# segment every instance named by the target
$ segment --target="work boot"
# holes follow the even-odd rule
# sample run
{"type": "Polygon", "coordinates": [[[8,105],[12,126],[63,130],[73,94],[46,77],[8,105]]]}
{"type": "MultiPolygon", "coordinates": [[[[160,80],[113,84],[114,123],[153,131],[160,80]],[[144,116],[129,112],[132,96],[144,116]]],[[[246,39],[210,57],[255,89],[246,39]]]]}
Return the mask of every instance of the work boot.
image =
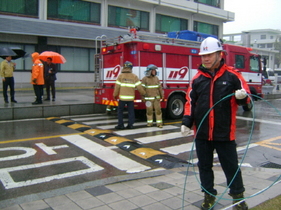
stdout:
{"type": "MultiPolygon", "coordinates": [[[[233,210],[248,210],[248,207],[245,201],[242,202],[238,204],[233,207],[233,210]]],[[[232,194],[229,195],[233,197],[233,204],[234,204],[244,199],[244,197],[243,193],[239,193],[241,194],[232,195],[232,194]]]]}
{"type": "Polygon", "coordinates": [[[148,127],[152,127],[154,125],[152,123],[148,123],[147,126],[148,127]]]}
{"type": "Polygon", "coordinates": [[[158,124],[157,127],[162,128],[163,128],[163,125],[162,124],[158,124]]]}
{"type": "Polygon", "coordinates": [[[213,208],[213,206],[215,203],[216,196],[215,198],[214,196],[207,193],[205,193],[204,198],[204,200],[201,206],[201,210],[212,210],[213,208]]]}

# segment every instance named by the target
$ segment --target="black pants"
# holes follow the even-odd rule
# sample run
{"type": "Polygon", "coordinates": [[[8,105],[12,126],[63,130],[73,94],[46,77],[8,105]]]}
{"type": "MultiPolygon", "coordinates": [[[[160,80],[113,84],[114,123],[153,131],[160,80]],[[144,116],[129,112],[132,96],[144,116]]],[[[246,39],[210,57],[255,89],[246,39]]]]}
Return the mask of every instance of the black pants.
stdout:
{"type": "Polygon", "coordinates": [[[237,173],[238,165],[238,158],[236,148],[236,141],[214,141],[200,140],[196,139],[196,149],[198,160],[198,164],[202,188],[202,192],[206,191],[215,195],[218,193],[214,187],[214,174],[212,169],[213,165],[213,153],[215,149],[216,151],[227,181],[227,186],[232,181],[230,188],[230,194],[237,194],[241,193],[245,191],[243,184],[242,176],[240,168],[237,173]],[[232,182],[233,176],[235,176],[234,180],[232,182]]]}
{"type": "Polygon", "coordinates": [[[42,102],[43,90],[44,85],[33,85],[34,92],[36,96],[36,101],[38,102],[42,102]]]}
{"type": "Polygon", "coordinates": [[[118,109],[117,114],[118,112],[118,126],[124,127],[122,126],[124,126],[123,117],[123,113],[125,106],[126,105],[127,105],[128,113],[128,126],[133,126],[135,118],[134,107],[134,102],[132,101],[123,101],[119,100],[118,109]]]}
{"type": "Polygon", "coordinates": [[[53,100],[55,97],[55,80],[47,79],[45,79],[45,83],[47,98],[50,99],[50,88],[51,90],[53,100]]]}
{"type": "Polygon", "coordinates": [[[8,96],[7,91],[8,93],[8,86],[10,89],[10,95],[11,101],[15,100],[14,95],[15,95],[14,84],[14,77],[5,77],[5,81],[3,81],[3,96],[5,101],[8,101],[8,96]]]}

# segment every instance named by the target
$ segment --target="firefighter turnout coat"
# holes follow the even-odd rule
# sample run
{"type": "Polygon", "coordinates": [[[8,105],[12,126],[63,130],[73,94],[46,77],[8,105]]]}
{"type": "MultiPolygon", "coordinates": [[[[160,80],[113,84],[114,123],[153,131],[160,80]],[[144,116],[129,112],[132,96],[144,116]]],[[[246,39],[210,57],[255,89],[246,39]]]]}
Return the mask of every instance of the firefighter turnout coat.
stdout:
{"type": "Polygon", "coordinates": [[[194,122],[196,134],[196,139],[203,139],[211,141],[230,141],[235,140],[236,124],[236,112],[238,108],[238,105],[245,105],[251,101],[249,97],[239,100],[234,97],[234,92],[239,89],[245,89],[248,94],[250,94],[249,88],[245,80],[240,72],[232,67],[227,66],[222,60],[220,67],[215,70],[215,74],[213,75],[205,68],[201,65],[198,70],[198,72],[193,78],[187,91],[186,98],[187,102],[186,102],[183,120],[183,125],[191,128],[194,122]]]}
{"type": "Polygon", "coordinates": [[[145,92],[141,85],[141,83],[137,75],[133,74],[131,69],[129,68],[123,68],[121,73],[117,78],[114,89],[113,96],[116,99],[119,95],[119,99],[123,101],[134,101],[135,97],[135,87],[139,91],[141,95],[145,95],[145,92]]]}
{"type": "Polygon", "coordinates": [[[159,126],[163,124],[162,119],[162,115],[160,103],[160,99],[164,99],[164,96],[161,83],[160,82],[158,77],[150,75],[151,76],[146,76],[142,78],[142,86],[144,87],[146,94],[144,100],[145,98],[146,104],[146,108],[147,124],[150,125],[153,123],[153,109],[155,109],[156,120],[157,126],[159,126]]]}

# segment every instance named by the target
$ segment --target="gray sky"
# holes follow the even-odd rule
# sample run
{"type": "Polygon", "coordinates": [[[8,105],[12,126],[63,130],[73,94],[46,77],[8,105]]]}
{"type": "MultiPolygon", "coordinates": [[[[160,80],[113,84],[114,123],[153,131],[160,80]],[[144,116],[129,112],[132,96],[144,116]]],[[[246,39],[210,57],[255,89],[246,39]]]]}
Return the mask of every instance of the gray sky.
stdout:
{"type": "Polygon", "coordinates": [[[225,5],[224,9],[235,13],[235,21],[231,22],[224,23],[224,29],[223,34],[233,33],[239,33],[243,31],[258,29],[276,29],[281,30],[281,0],[225,0],[225,5]]]}

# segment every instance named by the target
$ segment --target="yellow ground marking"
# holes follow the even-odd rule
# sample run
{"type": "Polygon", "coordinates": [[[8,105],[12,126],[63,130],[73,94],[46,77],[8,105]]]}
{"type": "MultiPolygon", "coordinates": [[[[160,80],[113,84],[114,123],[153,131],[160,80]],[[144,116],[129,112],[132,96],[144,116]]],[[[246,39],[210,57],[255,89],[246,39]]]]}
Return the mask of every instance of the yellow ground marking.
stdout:
{"type": "Polygon", "coordinates": [[[264,147],[268,147],[268,148],[277,150],[281,151],[281,143],[273,143],[273,141],[277,140],[281,140],[281,136],[277,136],[279,137],[276,137],[265,140],[258,142],[254,142],[257,144],[264,147]],[[274,146],[280,146],[280,148],[276,147],[274,146]]]}
{"type": "Polygon", "coordinates": [[[76,123],[74,121],[70,120],[57,120],[59,121],[55,121],[55,123],[61,124],[65,123],[70,122],[76,123]]]}
{"type": "Polygon", "coordinates": [[[112,133],[112,130],[108,130],[94,129],[90,129],[85,131],[84,132],[92,136],[97,135],[101,133],[112,133]]]}
{"type": "Polygon", "coordinates": [[[49,120],[56,119],[62,119],[58,117],[50,117],[45,119],[49,120]]]}
{"type": "Polygon", "coordinates": [[[147,159],[153,156],[158,155],[166,155],[166,153],[158,151],[159,150],[155,150],[150,148],[140,148],[136,149],[130,152],[133,154],[137,156],[142,158],[147,159]]]}
{"type": "Polygon", "coordinates": [[[79,135],[85,134],[83,133],[74,133],[72,134],[68,134],[60,135],[50,136],[38,137],[30,138],[22,139],[12,140],[4,141],[0,141],[0,144],[10,143],[19,142],[29,141],[40,140],[54,138],[56,138],[64,136],[79,135]]]}
{"type": "Polygon", "coordinates": [[[117,145],[124,142],[134,142],[133,140],[127,139],[123,137],[114,136],[106,139],[103,140],[114,145],[117,145]]]}
{"type": "Polygon", "coordinates": [[[178,121],[180,122],[174,122],[166,123],[162,123],[165,125],[175,124],[182,123],[182,121],[178,121]]]}
{"type": "Polygon", "coordinates": [[[66,126],[73,129],[77,129],[82,127],[86,127],[91,128],[91,127],[86,125],[80,124],[73,124],[68,126],[66,126]]]}

